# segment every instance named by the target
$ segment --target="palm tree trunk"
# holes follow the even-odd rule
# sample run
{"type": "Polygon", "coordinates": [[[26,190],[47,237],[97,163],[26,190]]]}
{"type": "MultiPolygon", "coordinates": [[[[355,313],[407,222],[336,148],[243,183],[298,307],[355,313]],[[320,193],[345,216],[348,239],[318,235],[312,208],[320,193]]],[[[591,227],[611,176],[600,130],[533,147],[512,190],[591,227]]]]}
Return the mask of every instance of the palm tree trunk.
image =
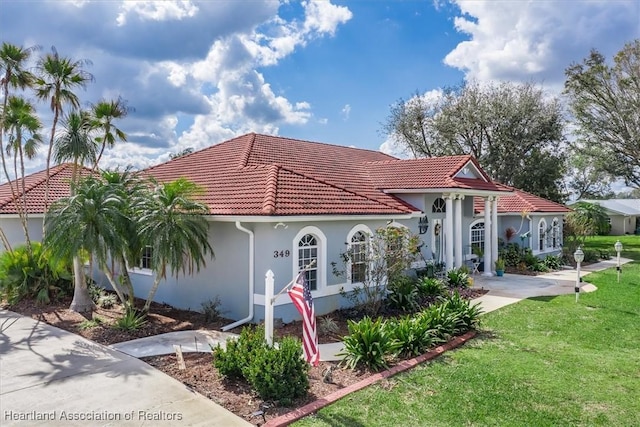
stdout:
{"type": "Polygon", "coordinates": [[[50,139],[47,156],[46,163],[45,193],[44,200],[43,225],[43,241],[46,233],[45,227],[46,217],[48,208],[49,200],[50,169],[52,152],[56,127],[59,117],[59,108],[56,106],[54,109],[54,115],[50,139]]]}
{"type": "Polygon", "coordinates": [[[90,297],[84,276],[83,267],[78,256],[74,256],[73,260],[74,280],[74,294],[72,302],[69,309],[73,311],[81,313],[90,312],[95,309],[95,305],[90,297]]]}
{"type": "MultiPolygon", "coordinates": [[[[28,218],[27,199],[25,181],[25,170],[23,153],[22,144],[20,144],[19,151],[21,170],[22,201],[22,212],[20,218],[23,228],[25,236],[25,240],[27,247],[28,254],[32,257],[32,251],[31,244],[28,227],[28,218]]],[[[16,179],[17,177],[17,170],[16,172],[16,179]]]]}
{"type": "Polygon", "coordinates": [[[143,309],[144,313],[149,311],[151,302],[152,302],[161,280],[161,275],[157,273],[156,273],[153,284],[146,299],[145,304],[143,309]]]}
{"type": "Polygon", "coordinates": [[[123,277],[122,282],[124,289],[125,287],[125,292],[128,296],[129,303],[132,307],[134,304],[134,300],[135,296],[133,287],[129,273],[126,267],[126,262],[124,256],[120,255],[120,266],[122,277],[123,277]]]}
{"type": "Polygon", "coordinates": [[[126,299],[122,290],[115,279],[112,273],[109,269],[107,265],[103,265],[101,268],[107,279],[111,285],[118,296],[118,297],[126,309],[132,306],[127,298],[126,299]]]}

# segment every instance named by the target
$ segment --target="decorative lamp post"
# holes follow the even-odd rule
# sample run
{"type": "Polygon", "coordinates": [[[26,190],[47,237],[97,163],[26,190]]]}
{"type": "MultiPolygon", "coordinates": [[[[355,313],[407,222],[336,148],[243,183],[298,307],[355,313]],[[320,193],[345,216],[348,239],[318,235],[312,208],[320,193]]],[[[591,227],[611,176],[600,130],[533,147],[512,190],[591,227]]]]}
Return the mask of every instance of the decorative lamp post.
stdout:
{"type": "Polygon", "coordinates": [[[577,265],[576,269],[577,271],[577,275],[575,288],[576,302],[578,302],[579,295],[580,289],[580,284],[581,280],[580,275],[580,271],[581,263],[584,259],[584,253],[579,246],[576,251],[574,253],[574,259],[577,265]]]}
{"type": "Polygon", "coordinates": [[[618,240],[615,244],[614,246],[615,250],[617,253],[617,281],[619,284],[620,279],[621,269],[620,254],[623,248],[623,247],[622,243],[618,240]]]}

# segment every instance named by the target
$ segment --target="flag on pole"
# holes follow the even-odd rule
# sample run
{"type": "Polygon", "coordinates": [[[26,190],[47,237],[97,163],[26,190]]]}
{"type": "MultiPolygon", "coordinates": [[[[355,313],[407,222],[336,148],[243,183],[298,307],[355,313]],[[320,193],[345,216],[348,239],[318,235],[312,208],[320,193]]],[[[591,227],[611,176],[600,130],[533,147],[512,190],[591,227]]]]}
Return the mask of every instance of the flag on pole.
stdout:
{"type": "Polygon", "coordinates": [[[319,356],[318,338],[316,326],[316,320],[313,302],[309,286],[305,279],[305,275],[302,271],[296,279],[292,287],[287,292],[296,308],[302,317],[303,323],[303,349],[306,361],[316,367],[319,363],[319,356]]]}

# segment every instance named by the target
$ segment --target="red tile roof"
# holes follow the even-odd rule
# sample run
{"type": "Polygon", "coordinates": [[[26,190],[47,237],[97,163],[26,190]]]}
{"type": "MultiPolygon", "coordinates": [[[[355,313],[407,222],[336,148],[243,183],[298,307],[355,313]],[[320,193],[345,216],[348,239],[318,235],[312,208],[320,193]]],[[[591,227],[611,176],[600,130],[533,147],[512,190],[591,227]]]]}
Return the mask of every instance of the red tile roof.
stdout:
{"type": "MultiPolygon", "coordinates": [[[[513,190],[492,182],[472,157],[468,155],[406,160],[397,159],[381,152],[258,134],[247,134],[141,171],[164,183],[184,176],[204,189],[201,201],[207,204],[212,215],[253,215],[260,216],[283,215],[387,215],[415,213],[420,210],[388,192],[395,190],[471,190],[497,192],[508,192],[513,190]],[[471,162],[482,175],[481,179],[456,178],[457,173],[471,162]]],[[[25,180],[31,213],[43,213],[45,171],[28,176],[25,180]]],[[[68,185],[71,174],[71,164],[53,167],[51,174],[51,200],[70,195],[68,185]]],[[[7,183],[0,186],[0,213],[16,213],[7,183]]]]}
{"type": "MultiPolygon", "coordinates": [[[[515,193],[511,195],[500,196],[498,200],[498,213],[520,213],[524,212],[531,213],[535,212],[540,213],[565,213],[572,210],[564,205],[540,197],[527,192],[509,186],[499,185],[515,193]]],[[[484,212],[484,199],[477,197],[474,200],[474,212],[479,213],[484,212]]]]}
{"type": "Polygon", "coordinates": [[[258,134],[247,134],[145,170],[144,173],[154,176],[158,181],[168,181],[183,177],[190,179],[205,189],[203,200],[210,208],[211,214],[230,215],[404,214],[420,210],[382,190],[389,189],[421,189],[450,188],[506,191],[485,180],[453,178],[458,171],[470,161],[477,165],[470,156],[456,156],[437,158],[402,160],[374,151],[258,134]]]}
{"type": "MultiPolygon", "coordinates": [[[[45,170],[26,176],[24,182],[24,193],[26,193],[27,207],[27,213],[43,213],[45,210],[45,190],[46,172],[45,170]]],[[[51,168],[50,172],[49,203],[63,197],[70,196],[69,185],[73,168],[73,163],[65,163],[51,168]]],[[[0,214],[18,214],[9,183],[5,183],[0,186],[0,214]]],[[[22,184],[17,190],[16,185],[22,181],[12,181],[13,191],[22,196],[22,184]]],[[[91,172],[89,169],[83,168],[81,173],[85,175],[91,172]]]]}

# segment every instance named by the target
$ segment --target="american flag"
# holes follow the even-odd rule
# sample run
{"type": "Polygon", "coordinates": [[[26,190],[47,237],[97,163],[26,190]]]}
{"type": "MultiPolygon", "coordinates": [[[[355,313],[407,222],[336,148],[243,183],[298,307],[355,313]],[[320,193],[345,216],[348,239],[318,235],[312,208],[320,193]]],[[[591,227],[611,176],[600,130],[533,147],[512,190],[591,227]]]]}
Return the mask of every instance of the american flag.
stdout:
{"type": "Polygon", "coordinates": [[[318,338],[316,326],[316,320],[313,302],[310,289],[305,279],[304,272],[301,272],[296,279],[292,287],[287,292],[296,308],[301,315],[303,320],[303,349],[306,361],[313,366],[319,365],[319,355],[318,338]]]}

